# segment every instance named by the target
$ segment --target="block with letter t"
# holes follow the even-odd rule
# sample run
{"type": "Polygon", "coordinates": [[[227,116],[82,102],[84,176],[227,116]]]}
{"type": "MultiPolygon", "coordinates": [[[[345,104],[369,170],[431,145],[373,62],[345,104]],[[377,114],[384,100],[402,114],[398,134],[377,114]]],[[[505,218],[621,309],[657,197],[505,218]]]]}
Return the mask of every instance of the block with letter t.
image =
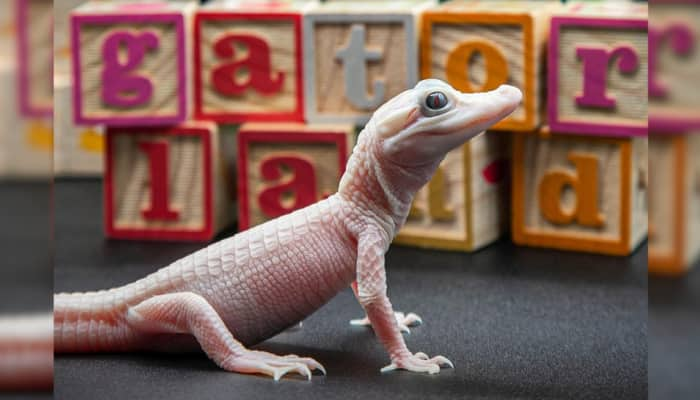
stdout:
{"type": "Polygon", "coordinates": [[[649,65],[648,61],[647,5],[623,2],[609,2],[600,4],[574,3],[564,14],[552,16],[550,30],[548,60],[548,122],[552,132],[612,136],[641,136],[647,133],[647,85],[649,65]]]}
{"type": "Polygon", "coordinates": [[[73,11],[71,15],[71,46],[73,53],[73,94],[75,122],[82,125],[101,124],[116,126],[173,125],[182,122],[187,118],[188,93],[187,48],[188,20],[194,9],[193,3],[105,3],[91,2],[73,11]]]}
{"type": "Polygon", "coordinates": [[[542,96],[545,42],[550,14],[559,7],[556,3],[517,1],[452,1],[430,9],[422,14],[421,35],[421,78],[438,78],[444,80],[460,91],[469,93],[492,90],[505,83],[518,87],[523,93],[523,102],[510,116],[490,128],[495,130],[530,131],[538,127],[545,102],[542,96]]]}
{"type": "Polygon", "coordinates": [[[523,134],[513,135],[512,235],[515,242],[524,245],[583,251],[615,255],[630,254],[647,235],[647,137],[610,138],[575,135],[535,134],[523,134]]]}
{"type": "Polygon", "coordinates": [[[107,130],[106,147],[105,190],[105,229],[108,237],[122,239],[173,240],[207,241],[231,221],[232,212],[227,205],[228,185],[220,152],[217,128],[212,124],[199,122],[171,127],[112,127],[107,130]]]}
{"type": "Polygon", "coordinates": [[[321,4],[304,13],[304,60],[305,116],[308,122],[359,123],[366,123],[374,110],[391,98],[415,84],[417,80],[417,14],[427,6],[416,1],[367,2],[331,2],[321,4]]]}
{"type": "Polygon", "coordinates": [[[406,221],[393,243],[399,244],[444,250],[475,251],[493,242],[508,230],[509,200],[510,133],[489,131],[474,138],[460,147],[448,153],[429,183],[417,193],[406,221]]]}
{"type": "Polygon", "coordinates": [[[353,140],[353,127],[349,125],[309,125],[294,123],[248,123],[242,125],[238,133],[238,207],[239,230],[243,230],[312,204],[336,192],[348,158],[353,140]]]}
{"type": "Polygon", "coordinates": [[[303,121],[303,106],[301,30],[302,12],[299,6],[276,3],[268,4],[260,3],[233,5],[229,3],[215,3],[203,7],[196,13],[194,27],[194,112],[197,119],[213,120],[219,122],[238,123],[246,121],[303,121]]]}

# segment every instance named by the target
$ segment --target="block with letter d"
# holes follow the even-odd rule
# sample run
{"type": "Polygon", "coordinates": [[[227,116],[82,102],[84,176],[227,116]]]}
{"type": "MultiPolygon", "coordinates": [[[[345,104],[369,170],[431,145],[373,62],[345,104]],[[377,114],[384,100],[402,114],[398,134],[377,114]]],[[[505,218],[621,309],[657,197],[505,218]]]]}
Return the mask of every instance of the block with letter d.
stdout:
{"type": "Polygon", "coordinates": [[[514,134],[513,160],[512,227],[513,239],[517,244],[618,255],[630,254],[647,234],[647,199],[646,195],[647,138],[610,138],[564,135],[541,136],[537,134],[514,134]]]}
{"type": "Polygon", "coordinates": [[[242,125],[238,133],[238,207],[239,230],[243,230],[312,204],[336,192],[352,146],[354,129],[351,125],[308,125],[292,123],[249,123],[242,125]]]}
{"type": "Polygon", "coordinates": [[[157,2],[151,3],[101,3],[93,2],[78,8],[71,15],[71,47],[73,51],[73,94],[75,122],[82,125],[103,124],[114,126],[172,125],[182,122],[187,118],[188,73],[187,34],[188,19],[193,10],[194,4],[157,2]]]}
{"type": "Polygon", "coordinates": [[[558,5],[544,2],[484,1],[451,1],[430,9],[422,14],[421,53],[421,78],[438,78],[444,80],[460,91],[469,93],[492,90],[505,83],[518,87],[523,92],[523,101],[515,112],[491,128],[495,130],[529,131],[538,127],[544,104],[542,93],[543,84],[541,76],[544,68],[544,46],[549,15],[558,5]]]}
{"type": "Polygon", "coordinates": [[[417,193],[405,224],[393,243],[444,250],[475,251],[498,239],[508,229],[509,199],[510,133],[490,131],[476,137],[448,154],[429,183],[417,193]]]}
{"type": "Polygon", "coordinates": [[[612,136],[644,136],[647,132],[647,82],[648,78],[647,13],[646,5],[623,2],[610,2],[601,4],[585,4],[577,3],[570,7],[566,14],[553,16],[551,20],[548,59],[548,123],[552,132],[612,136]]]}
{"type": "Polygon", "coordinates": [[[297,7],[277,4],[265,6],[263,2],[257,6],[234,6],[224,3],[215,3],[196,12],[194,27],[194,113],[197,118],[232,123],[248,121],[303,121],[302,53],[301,10],[297,7]]]}
{"type": "Polygon", "coordinates": [[[207,123],[190,123],[173,127],[112,127],[107,130],[105,183],[105,226],[107,237],[120,239],[207,241],[230,222],[232,213],[228,206],[228,184],[220,155],[218,133],[215,125],[207,123]]]}

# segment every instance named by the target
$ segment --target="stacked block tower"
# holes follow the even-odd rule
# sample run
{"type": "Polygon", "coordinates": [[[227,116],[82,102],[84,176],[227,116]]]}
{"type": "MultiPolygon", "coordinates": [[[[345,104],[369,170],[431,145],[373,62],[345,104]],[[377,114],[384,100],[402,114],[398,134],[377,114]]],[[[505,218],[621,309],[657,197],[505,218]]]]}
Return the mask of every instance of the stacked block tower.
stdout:
{"type": "Polygon", "coordinates": [[[630,254],[647,235],[646,177],[647,173],[647,7],[642,5],[629,3],[607,3],[603,4],[575,4],[551,16],[548,51],[546,124],[534,133],[513,136],[513,208],[512,231],[514,241],[519,244],[620,255],[630,254]]]}

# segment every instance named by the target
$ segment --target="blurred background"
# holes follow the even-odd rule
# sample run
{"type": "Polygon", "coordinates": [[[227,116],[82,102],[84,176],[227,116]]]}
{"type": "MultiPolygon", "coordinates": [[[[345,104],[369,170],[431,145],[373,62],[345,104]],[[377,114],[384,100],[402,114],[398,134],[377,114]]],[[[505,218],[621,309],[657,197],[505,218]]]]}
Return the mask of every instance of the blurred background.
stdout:
{"type": "MultiPolygon", "coordinates": [[[[466,12],[477,13],[480,7],[506,14],[527,8],[536,18],[536,83],[533,96],[534,126],[516,120],[495,129],[447,157],[435,179],[418,195],[409,222],[387,255],[389,293],[398,310],[428,314],[427,323],[408,336],[409,346],[445,352],[456,359],[457,370],[429,381],[374,373],[385,361],[373,335],[347,329],[347,320],[362,314],[348,289],[304,323],[302,332],[284,333],[262,346],[269,351],[318,354],[334,375],[316,386],[292,389],[308,397],[350,397],[362,387],[368,396],[515,398],[607,398],[696,399],[700,390],[700,273],[700,86],[700,3],[690,0],[650,1],[647,11],[645,2],[603,1],[573,2],[483,2],[470,3],[466,12]],[[610,80],[616,99],[628,115],[560,109],[560,125],[548,113],[551,68],[550,17],[559,13],[580,13],[591,18],[648,19],[648,37],[614,33],[596,37],[604,29],[582,29],[583,37],[565,27],[560,31],[562,47],[616,40],[644,47],[637,78],[620,73],[610,80]],[[572,219],[554,224],[538,211],[536,184],[554,170],[566,179],[579,171],[571,151],[600,156],[599,213],[629,213],[631,238],[619,251],[600,245],[616,233],[572,219]],[[622,128],[601,141],[576,124],[607,119],[622,128]],[[648,137],[622,134],[643,115],[648,115],[648,137]],[[631,188],[628,207],[613,193],[626,184],[631,188]],[[620,163],[628,166],[629,180],[611,168],[620,163]],[[630,149],[629,166],[623,162],[617,146],[630,149]],[[637,91],[649,92],[643,101],[637,91]]],[[[254,169],[272,154],[298,152],[318,164],[316,191],[306,197],[314,201],[333,192],[343,166],[333,160],[348,155],[327,142],[297,148],[284,142],[290,133],[298,133],[326,118],[336,123],[330,131],[350,148],[372,109],[355,105],[372,98],[340,100],[344,81],[318,67],[312,87],[305,77],[282,90],[287,94],[304,87],[307,95],[321,93],[305,114],[286,100],[273,101],[253,94],[240,101],[209,93],[196,105],[191,93],[196,76],[187,77],[188,122],[203,120],[220,147],[214,149],[217,205],[213,230],[170,236],[182,227],[137,219],[150,203],[149,155],[119,135],[125,124],[111,125],[105,111],[81,105],[82,119],[76,117],[74,56],[69,19],[82,0],[1,0],[0,5],[0,244],[6,264],[0,269],[0,389],[16,394],[37,391],[40,396],[62,398],[182,398],[231,396],[231,389],[242,395],[270,397],[284,393],[259,381],[219,373],[204,356],[122,355],[64,355],[52,356],[52,293],[103,289],[131,282],[211,242],[300,207],[299,193],[310,190],[303,181],[297,192],[282,191],[273,210],[255,206],[255,200],[271,183],[254,169]],[[109,134],[124,158],[115,157],[114,179],[120,213],[107,212],[105,180],[109,134]],[[254,126],[260,109],[273,115],[272,120],[304,124],[293,128],[277,126],[278,144],[255,141],[269,126],[254,126]],[[238,164],[243,142],[251,163],[238,164]],[[250,192],[241,192],[244,180],[250,192]]],[[[436,62],[426,69],[423,55],[429,47],[432,59],[449,56],[452,46],[467,37],[487,38],[518,54],[517,33],[502,34],[495,28],[455,28],[436,17],[428,47],[417,47],[416,71],[393,69],[395,77],[405,72],[408,78],[393,86],[381,68],[369,65],[366,79],[387,78],[386,98],[419,77],[432,76],[450,81],[448,68],[436,62]]],[[[295,12],[316,2],[220,1],[205,6],[249,11],[270,6],[295,12]]],[[[488,89],[491,60],[477,52],[467,62],[468,87],[488,89]]],[[[556,211],[565,216],[574,210],[578,193],[573,184],[561,186],[556,211]]],[[[341,22],[319,23],[319,35],[342,49],[341,22]]],[[[178,210],[193,209],[191,186],[171,193],[178,210]]],[[[358,8],[380,14],[383,6],[412,11],[404,2],[379,1],[358,8]]],[[[566,95],[571,65],[561,61],[559,89],[566,95]]],[[[273,53],[286,54],[284,30],[271,41],[273,53]]],[[[193,144],[184,143],[171,167],[184,165],[193,144]]],[[[281,166],[279,182],[288,183],[297,170],[281,166]]],[[[125,0],[92,3],[98,14],[125,0]]],[[[86,52],[80,59],[87,71],[100,61],[86,52]]],[[[135,124],[146,135],[166,135],[159,128],[135,124]]],[[[273,58],[271,63],[293,69],[292,57],[273,58]]],[[[160,117],[169,110],[164,106],[146,110],[147,117],[160,117]]],[[[217,36],[214,24],[202,32],[204,43],[217,36]]],[[[412,14],[455,5],[430,4],[412,14]]],[[[367,42],[387,38],[368,29],[367,42]]],[[[194,13],[199,1],[181,2],[188,11],[194,13]]],[[[506,83],[524,85],[525,80],[509,75],[506,83]]],[[[307,47],[322,50],[323,38],[307,47]]],[[[319,53],[304,53],[305,60],[315,60],[319,53]]],[[[87,80],[83,88],[87,94],[95,84],[87,80]]]]}

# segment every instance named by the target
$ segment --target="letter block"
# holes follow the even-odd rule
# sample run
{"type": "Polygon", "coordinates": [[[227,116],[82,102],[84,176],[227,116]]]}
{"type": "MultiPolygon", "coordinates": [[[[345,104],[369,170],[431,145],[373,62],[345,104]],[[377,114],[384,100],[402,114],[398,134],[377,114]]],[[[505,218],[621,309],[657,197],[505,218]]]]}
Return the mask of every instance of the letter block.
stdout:
{"type": "Polygon", "coordinates": [[[169,125],[183,122],[187,115],[187,66],[186,36],[188,16],[192,13],[194,4],[158,3],[90,3],[80,7],[71,14],[71,46],[73,50],[74,114],[75,122],[82,125],[103,124],[118,126],[169,125]]]}
{"type": "Polygon", "coordinates": [[[610,138],[562,135],[541,136],[537,134],[514,135],[513,163],[512,222],[513,239],[517,244],[618,255],[630,254],[647,234],[647,202],[646,198],[647,138],[610,138]]]}
{"type": "Polygon", "coordinates": [[[698,76],[700,69],[700,2],[694,1],[653,1],[649,18],[649,122],[650,130],[655,133],[666,131],[673,133],[700,128],[700,80],[698,76]]]}
{"type": "Polygon", "coordinates": [[[0,56],[5,57],[15,54],[16,42],[16,29],[15,18],[17,14],[15,11],[16,1],[0,1],[0,56]]]}
{"type": "Polygon", "coordinates": [[[552,16],[548,60],[548,123],[552,132],[611,136],[638,136],[647,134],[647,78],[648,74],[647,43],[647,5],[620,3],[607,3],[600,5],[575,4],[566,15],[552,16]]]}
{"type": "Polygon", "coordinates": [[[509,84],[518,87],[523,93],[523,102],[514,113],[491,128],[495,130],[530,131],[539,126],[544,100],[541,95],[543,86],[541,77],[544,67],[544,46],[549,15],[554,8],[551,4],[545,3],[486,1],[456,1],[444,4],[423,13],[421,40],[421,78],[440,78],[463,92],[479,92],[495,89],[502,84],[509,84]]]}
{"type": "Polygon", "coordinates": [[[393,243],[446,250],[474,251],[492,242],[508,229],[509,203],[509,167],[510,163],[509,134],[495,131],[478,136],[447,155],[430,182],[417,194],[406,222],[393,243]]]}
{"type": "Polygon", "coordinates": [[[696,132],[687,134],[650,135],[649,162],[649,182],[651,190],[649,192],[649,233],[648,264],[650,273],[668,275],[680,275],[686,273],[700,257],[700,180],[700,160],[697,156],[700,152],[700,135],[696,132]]]}
{"type": "Polygon", "coordinates": [[[34,117],[21,115],[16,97],[6,94],[16,93],[19,84],[17,78],[19,74],[16,64],[0,58],[0,92],[7,95],[0,97],[0,176],[35,179],[46,179],[51,177],[52,169],[52,144],[53,140],[52,121],[50,117],[34,117]]]}
{"type": "Polygon", "coordinates": [[[346,3],[322,3],[304,15],[304,50],[305,110],[306,120],[310,122],[337,122],[363,124],[367,122],[373,111],[390,98],[413,86],[417,80],[417,65],[416,14],[426,6],[413,2],[370,2],[346,3]]]}
{"type": "Polygon", "coordinates": [[[104,165],[104,126],[98,125],[83,126],[74,124],[72,116],[72,89],[69,77],[57,75],[54,78],[54,94],[56,101],[54,113],[54,145],[53,170],[55,175],[64,176],[102,176],[104,165]]]}
{"type": "Polygon", "coordinates": [[[301,30],[301,12],[290,7],[271,6],[267,8],[233,7],[222,3],[199,10],[195,17],[195,65],[194,70],[195,98],[194,103],[196,118],[232,123],[248,121],[303,121],[303,106],[301,30]]]}
{"type": "Polygon", "coordinates": [[[53,105],[53,73],[52,69],[53,61],[53,0],[17,0],[16,9],[17,13],[18,37],[19,91],[20,112],[24,117],[33,118],[51,118],[53,105]]]}
{"type": "Polygon", "coordinates": [[[173,127],[146,127],[140,128],[108,127],[106,140],[105,201],[105,228],[107,237],[119,239],[206,241],[212,239],[217,232],[231,221],[232,212],[227,205],[228,184],[225,180],[224,165],[221,159],[218,133],[215,125],[206,123],[190,123],[173,127]]]}
{"type": "Polygon", "coordinates": [[[319,125],[256,123],[250,123],[242,125],[238,134],[238,180],[239,230],[243,230],[312,204],[336,192],[340,178],[344,171],[353,140],[353,128],[349,125],[319,125]]]}

